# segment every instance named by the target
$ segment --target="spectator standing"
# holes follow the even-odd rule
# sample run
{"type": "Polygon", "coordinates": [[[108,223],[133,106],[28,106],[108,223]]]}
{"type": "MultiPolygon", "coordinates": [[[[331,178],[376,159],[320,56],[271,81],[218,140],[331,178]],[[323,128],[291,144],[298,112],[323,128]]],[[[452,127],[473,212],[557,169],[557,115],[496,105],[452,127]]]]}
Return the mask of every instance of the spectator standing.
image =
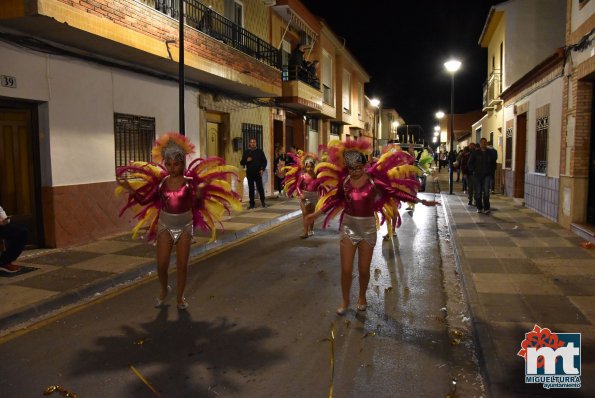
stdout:
{"type": "Polygon", "coordinates": [[[468,165],[469,169],[473,172],[474,194],[478,213],[488,214],[490,211],[490,193],[492,176],[495,171],[497,155],[496,151],[487,147],[487,140],[483,137],[480,141],[480,148],[471,154],[468,165]]]}
{"type": "Polygon", "coordinates": [[[462,151],[459,162],[459,169],[462,174],[462,185],[463,193],[467,193],[468,189],[468,185],[470,184],[469,177],[469,172],[468,163],[470,155],[470,151],[469,146],[465,146],[462,151]]]}
{"type": "Polygon", "coordinates": [[[19,271],[20,267],[13,263],[21,254],[27,241],[27,231],[23,228],[15,224],[11,223],[10,217],[6,213],[1,206],[0,209],[0,240],[4,240],[4,245],[3,249],[0,253],[0,271],[8,273],[15,273],[19,271]]]}
{"type": "Polygon", "coordinates": [[[263,151],[259,148],[257,148],[256,139],[252,138],[249,141],[249,148],[244,153],[240,162],[240,164],[246,168],[246,174],[248,182],[249,194],[249,209],[253,209],[255,206],[255,184],[258,191],[262,207],[266,207],[264,189],[262,179],[262,177],[267,166],[267,160],[263,151]]]}
{"type": "Polygon", "coordinates": [[[459,182],[461,178],[461,159],[463,152],[463,150],[459,150],[459,151],[456,156],[455,163],[456,161],[456,167],[455,167],[457,175],[456,183],[457,182],[459,182]]]}
{"type": "Polygon", "coordinates": [[[469,144],[469,158],[467,161],[467,168],[468,172],[467,177],[467,185],[468,205],[473,206],[474,196],[473,171],[469,168],[468,161],[469,160],[472,153],[477,150],[477,145],[473,142],[469,144]]]}
{"type": "Polygon", "coordinates": [[[285,170],[282,169],[289,164],[289,156],[285,152],[285,148],[281,147],[279,150],[278,155],[275,160],[274,168],[275,178],[275,187],[279,193],[280,198],[283,194],[283,180],[285,176],[285,170]]]}

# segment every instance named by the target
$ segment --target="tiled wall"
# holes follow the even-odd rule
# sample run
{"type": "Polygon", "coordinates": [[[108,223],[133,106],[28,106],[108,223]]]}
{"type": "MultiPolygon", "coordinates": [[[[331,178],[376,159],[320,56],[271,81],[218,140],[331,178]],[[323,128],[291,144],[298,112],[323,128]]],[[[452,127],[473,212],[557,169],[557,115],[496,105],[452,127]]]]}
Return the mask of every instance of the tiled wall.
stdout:
{"type": "Polygon", "coordinates": [[[541,215],[553,221],[557,221],[558,215],[559,191],[559,179],[537,174],[527,173],[529,174],[525,174],[525,206],[534,210],[541,215]]]}

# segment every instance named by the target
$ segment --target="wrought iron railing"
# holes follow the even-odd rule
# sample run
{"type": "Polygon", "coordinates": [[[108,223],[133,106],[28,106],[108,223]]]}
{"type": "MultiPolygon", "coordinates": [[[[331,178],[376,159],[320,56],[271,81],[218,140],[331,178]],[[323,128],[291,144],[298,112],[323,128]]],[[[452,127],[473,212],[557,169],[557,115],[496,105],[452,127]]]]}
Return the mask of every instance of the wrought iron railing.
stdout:
{"type": "Polygon", "coordinates": [[[484,84],[483,89],[483,108],[493,106],[496,101],[500,101],[499,97],[501,93],[501,75],[500,70],[494,70],[490,75],[484,84]]]}
{"type": "Polygon", "coordinates": [[[283,65],[282,70],[282,81],[293,81],[298,80],[303,82],[320,91],[320,81],[316,75],[316,74],[310,71],[306,68],[302,66],[294,65],[283,65]]]}
{"type": "MultiPolygon", "coordinates": [[[[214,38],[250,56],[278,69],[281,69],[280,62],[280,51],[262,39],[233,22],[204,4],[196,0],[185,0],[185,23],[189,26],[193,27],[214,38]]],[[[175,19],[179,19],[179,0],[139,0],[142,2],[175,19]]]]}

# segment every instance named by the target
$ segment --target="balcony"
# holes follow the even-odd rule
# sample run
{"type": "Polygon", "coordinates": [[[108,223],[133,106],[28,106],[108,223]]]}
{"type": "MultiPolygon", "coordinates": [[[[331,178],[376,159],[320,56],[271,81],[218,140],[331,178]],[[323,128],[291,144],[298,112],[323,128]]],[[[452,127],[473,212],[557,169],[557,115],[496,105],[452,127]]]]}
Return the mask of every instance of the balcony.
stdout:
{"type": "Polygon", "coordinates": [[[496,109],[502,104],[502,100],[500,99],[500,95],[502,91],[502,87],[501,74],[500,70],[494,70],[486,81],[483,86],[483,111],[487,111],[496,109]]]}
{"type": "Polygon", "coordinates": [[[323,95],[320,89],[320,83],[315,74],[311,73],[304,68],[293,65],[285,65],[282,69],[282,88],[283,96],[279,101],[290,107],[305,112],[318,112],[322,110],[323,95]]]}
{"type": "MultiPolygon", "coordinates": [[[[226,44],[244,53],[265,63],[270,66],[280,69],[280,51],[268,43],[210,8],[204,4],[196,0],[185,0],[186,7],[185,12],[186,24],[204,33],[209,36],[226,44]]],[[[141,0],[141,2],[155,8],[157,10],[173,18],[179,20],[179,0],[141,0]]]]}
{"type": "MultiPolygon", "coordinates": [[[[179,16],[179,0],[104,0],[100,2],[85,0],[85,8],[75,3],[52,0],[10,0],[13,7],[0,7],[0,32],[11,32],[9,39],[19,43],[26,43],[34,49],[57,45],[65,55],[100,61],[116,67],[132,68],[142,73],[175,79],[178,75],[179,47],[178,43],[179,23],[174,18],[179,16]],[[43,38],[43,42],[36,42],[35,37],[43,38]]],[[[185,7],[186,14],[185,45],[186,82],[214,87],[229,93],[250,97],[278,97],[281,93],[281,81],[278,50],[265,41],[235,24],[196,0],[187,0],[185,7]]]]}

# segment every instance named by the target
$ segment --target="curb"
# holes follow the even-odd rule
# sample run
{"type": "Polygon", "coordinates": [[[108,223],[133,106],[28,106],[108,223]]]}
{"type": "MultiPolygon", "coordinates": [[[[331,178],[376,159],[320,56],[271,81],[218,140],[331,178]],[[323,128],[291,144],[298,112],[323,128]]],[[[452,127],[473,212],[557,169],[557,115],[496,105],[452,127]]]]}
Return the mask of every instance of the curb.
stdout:
{"type": "MultiPolygon", "coordinates": [[[[59,310],[82,301],[91,300],[100,296],[108,290],[130,284],[143,279],[155,272],[156,266],[155,259],[141,265],[133,270],[99,279],[91,283],[70,291],[64,292],[55,296],[10,313],[0,318],[0,335],[6,334],[17,327],[30,321],[51,315],[59,310]]],[[[190,250],[190,260],[212,250],[224,247],[238,240],[244,239],[256,233],[261,232],[291,221],[302,213],[300,209],[277,218],[266,221],[228,235],[208,244],[198,245],[190,250]]],[[[171,261],[175,263],[175,255],[171,255],[171,261]]]]}
{"type": "MultiPolygon", "coordinates": [[[[493,396],[492,391],[492,386],[493,378],[489,376],[497,373],[488,370],[492,365],[487,363],[486,353],[494,349],[491,345],[492,340],[489,334],[487,324],[483,319],[485,319],[474,288],[469,288],[473,286],[473,282],[469,279],[470,271],[466,261],[462,255],[462,248],[460,242],[457,238],[456,229],[452,222],[453,218],[450,206],[444,208],[445,217],[452,245],[453,253],[457,270],[461,276],[463,291],[468,304],[469,311],[471,315],[471,322],[473,333],[473,338],[477,351],[478,361],[482,376],[485,381],[486,392],[488,396],[493,396]]],[[[445,203],[447,194],[441,192],[442,203],[445,203]]]]}

